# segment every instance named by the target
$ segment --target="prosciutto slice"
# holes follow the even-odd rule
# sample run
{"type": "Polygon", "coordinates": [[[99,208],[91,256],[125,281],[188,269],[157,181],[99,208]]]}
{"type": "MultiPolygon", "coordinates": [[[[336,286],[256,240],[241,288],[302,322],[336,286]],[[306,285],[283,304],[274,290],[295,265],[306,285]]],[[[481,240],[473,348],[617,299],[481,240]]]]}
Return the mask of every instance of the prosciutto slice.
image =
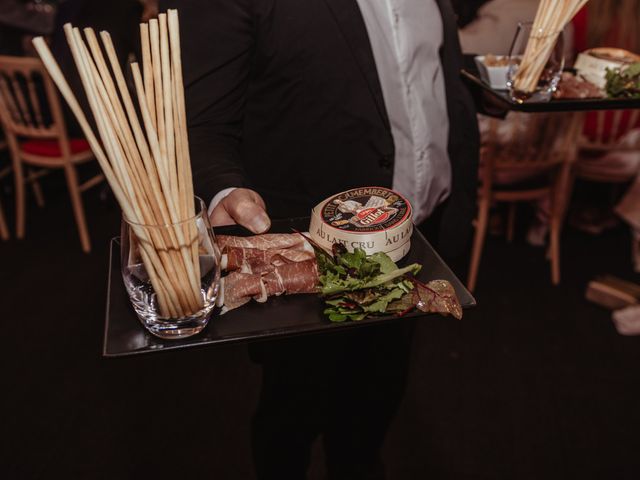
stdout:
{"type": "Polygon", "coordinates": [[[268,234],[249,237],[217,236],[218,245],[223,255],[223,269],[229,272],[221,281],[221,294],[218,301],[223,313],[241,306],[253,299],[259,302],[264,302],[271,296],[278,296],[283,294],[316,293],[319,280],[319,273],[314,251],[300,234],[268,234]]]}
{"type": "Polygon", "coordinates": [[[234,246],[227,246],[225,250],[226,252],[226,271],[232,271],[242,269],[243,266],[257,264],[263,264],[295,262],[299,262],[315,258],[313,251],[292,248],[288,249],[272,249],[264,250],[256,248],[245,248],[234,246]]]}
{"type": "Polygon", "coordinates": [[[224,251],[226,247],[232,247],[249,248],[262,250],[285,249],[304,249],[306,244],[305,238],[298,234],[264,234],[246,237],[229,236],[221,235],[217,236],[217,243],[220,249],[224,251]]]}

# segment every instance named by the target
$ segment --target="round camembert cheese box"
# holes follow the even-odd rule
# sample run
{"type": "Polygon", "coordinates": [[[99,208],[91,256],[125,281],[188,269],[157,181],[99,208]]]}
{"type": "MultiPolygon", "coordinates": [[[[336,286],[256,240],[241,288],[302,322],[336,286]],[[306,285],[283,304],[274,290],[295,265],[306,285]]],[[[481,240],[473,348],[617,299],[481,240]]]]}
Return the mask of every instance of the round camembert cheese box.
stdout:
{"type": "Polygon", "coordinates": [[[411,205],[402,195],[384,187],[361,187],[337,194],[323,201],[312,210],[311,221],[309,229],[311,238],[323,248],[330,250],[334,243],[342,243],[350,252],[359,247],[369,254],[380,252],[387,253],[393,261],[398,261],[408,253],[413,229],[411,205]]]}

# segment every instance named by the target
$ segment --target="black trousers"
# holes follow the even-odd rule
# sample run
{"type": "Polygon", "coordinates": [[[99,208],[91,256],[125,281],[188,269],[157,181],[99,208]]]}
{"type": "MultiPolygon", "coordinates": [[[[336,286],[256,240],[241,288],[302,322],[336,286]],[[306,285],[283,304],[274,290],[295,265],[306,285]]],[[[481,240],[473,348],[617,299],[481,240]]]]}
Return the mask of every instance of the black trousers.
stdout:
{"type": "Polygon", "coordinates": [[[388,427],[402,399],[407,379],[412,337],[415,324],[412,319],[399,319],[391,323],[362,327],[339,333],[301,337],[254,345],[250,349],[251,357],[263,366],[263,382],[259,404],[253,420],[253,458],[258,479],[304,479],[309,466],[311,445],[321,433],[323,440],[329,479],[385,479],[380,452],[388,427]]]}

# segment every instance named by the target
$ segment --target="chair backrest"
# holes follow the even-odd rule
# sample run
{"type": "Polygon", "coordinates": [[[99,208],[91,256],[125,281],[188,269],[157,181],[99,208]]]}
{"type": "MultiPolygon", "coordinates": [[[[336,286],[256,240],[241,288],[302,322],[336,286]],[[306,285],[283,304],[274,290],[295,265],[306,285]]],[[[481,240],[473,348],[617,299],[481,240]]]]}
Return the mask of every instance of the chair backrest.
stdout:
{"type": "Polygon", "coordinates": [[[640,109],[629,110],[601,111],[588,113],[585,122],[584,135],[581,144],[581,148],[589,149],[610,150],[640,149],[640,145],[621,145],[619,141],[634,129],[640,129],[640,109]]]}
{"type": "Polygon", "coordinates": [[[58,139],[62,152],[68,154],[69,148],[61,104],[54,85],[47,73],[41,61],[37,58],[0,56],[0,117],[10,144],[15,137],[37,139],[58,139]]]}
{"type": "Polygon", "coordinates": [[[505,120],[490,118],[482,121],[486,124],[484,129],[482,158],[484,162],[493,168],[541,168],[555,166],[561,162],[573,160],[575,147],[573,139],[575,124],[571,117],[574,114],[554,113],[527,113],[511,112],[505,120]]]}

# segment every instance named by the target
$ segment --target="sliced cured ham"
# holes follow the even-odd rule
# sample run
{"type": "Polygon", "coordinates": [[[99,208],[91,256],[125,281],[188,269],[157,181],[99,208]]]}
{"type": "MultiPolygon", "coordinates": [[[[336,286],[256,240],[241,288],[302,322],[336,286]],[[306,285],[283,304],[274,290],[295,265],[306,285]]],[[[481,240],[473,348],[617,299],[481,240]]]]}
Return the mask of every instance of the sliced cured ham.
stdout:
{"type": "Polygon", "coordinates": [[[305,248],[306,243],[303,237],[298,234],[265,234],[245,237],[218,235],[216,240],[219,247],[223,252],[226,247],[236,247],[257,249],[262,250],[285,249],[290,249],[294,248],[301,249],[305,248]]]}
{"type": "Polygon", "coordinates": [[[313,293],[317,292],[318,278],[318,269],[316,259],[312,259],[299,262],[294,262],[276,266],[274,273],[281,278],[284,292],[288,294],[305,293],[313,293]]]}
{"type": "Polygon", "coordinates": [[[217,236],[218,245],[223,255],[223,269],[230,273],[221,280],[222,292],[218,302],[223,308],[222,313],[239,307],[253,300],[264,302],[271,296],[278,296],[283,294],[316,293],[319,280],[318,268],[314,251],[300,234],[268,234],[249,237],[217,236]]]}
{"type": "Polygon", "coordinates": [[[224,307],[225,311],[237,308],[247,303],[253,298],[261,295],[263,286],[260,275],[244,273],[237,271],[231,273],[225,277],[222,282],[224,307]]]}
{"type": "Polygon", "coordinates": [[[247,264],[262,264],[297,262],[303,261],[315,258],[313,251],[292,248],[288,249],[272,249],[264,250],[256,248],[245,248],[227,245],[225,248],[226,256],[226,271],[232,271],[240,269],[247,264]]]}

